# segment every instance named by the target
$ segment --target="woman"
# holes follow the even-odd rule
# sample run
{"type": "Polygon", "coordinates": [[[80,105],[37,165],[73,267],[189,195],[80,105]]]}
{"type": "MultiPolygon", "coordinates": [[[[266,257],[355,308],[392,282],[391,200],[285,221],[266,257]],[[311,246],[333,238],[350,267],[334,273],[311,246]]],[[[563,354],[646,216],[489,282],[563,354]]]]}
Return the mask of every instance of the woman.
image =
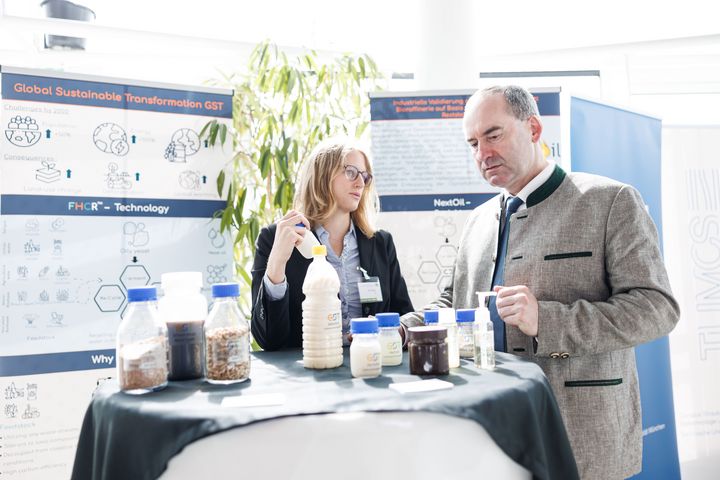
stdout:
{"type": "Polygon", "coordinates": [[[372,168],[368,157],[363,151],[347,142],[335,140],[321,144],[303,164],[293,209],[275,224],[262,229],[258,237],[252,275],[253,306],[251,327],[254,338],[264,350],[302,347],[302,287],[308,267],[312,261],[302,256],[295,247],[302,241],[304,235],[315,235],[327,248],[327,258],[337,272],[341,282],[340,293],[343,322],[343,333],[346,344],[351,318],[364,317],[381,312],[395,312],[403,314],[414,310],[401,274],[392,237],[388,232],[375,229],[373,222],[377,209],[377,198],[372,182],[372,168]],[[367,303],[361,303],[357,285],[367,277],[379,277],[382,299],[367,303]],[[308,226],[307,230],[297,224],[308,226]]]}

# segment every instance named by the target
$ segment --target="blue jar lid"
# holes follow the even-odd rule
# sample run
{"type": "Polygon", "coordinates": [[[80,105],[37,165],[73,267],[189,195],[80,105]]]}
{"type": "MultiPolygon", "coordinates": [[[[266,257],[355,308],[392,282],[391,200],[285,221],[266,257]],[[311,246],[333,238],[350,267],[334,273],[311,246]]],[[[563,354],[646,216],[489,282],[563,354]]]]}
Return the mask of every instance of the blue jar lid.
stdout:
{"type": "Polygon", "coordinates": [[[155,286],[143,286],[141,287],[132,287],[127,289],[127,296],[128,302],[152,301],[157,300],[157,290],[155,286]]]}
{"type": "Polygon", "coordinates": [[[218,283],[212,285],[212,295],[214,298],[231,297],[238,297],[240,294],[239,287],[239,283],[230,282],[228,283],[218,283]]]}
{"type": "Polygon", "coordinates": [[[390,312],[385,313],[379,313],[375,315],[378,322],[379,327],[400,327],[400,318],[398,313],[390,312]]]}
{"type": "Polygon", "coordinates": [[[475,318],[475,309],[457,309],[456,312],[456,320],[458,323],[473,322],[475,318]]]}
{"type": "Polygon", "coordinates": [[[424,313],[424,321],[425,325],[437,324],[439,319],[439,314],[438,310],[425,310],[424,313]]]}
{"type": "Polygon", "coordinates": [[[378,332],[378,323],[377,319],[373,318],[356,318],[351,320],[351,333],[356,334],[370,334],[378,332]]]}

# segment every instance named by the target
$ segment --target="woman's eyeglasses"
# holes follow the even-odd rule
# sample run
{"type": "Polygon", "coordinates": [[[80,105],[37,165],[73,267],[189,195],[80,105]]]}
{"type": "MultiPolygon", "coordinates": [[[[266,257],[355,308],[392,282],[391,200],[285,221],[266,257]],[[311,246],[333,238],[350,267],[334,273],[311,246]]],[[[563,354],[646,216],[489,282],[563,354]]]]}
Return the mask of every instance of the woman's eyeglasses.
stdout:
{"type": "Polygon", "coordinates": [[[346,177],[349,181],[355,181],[359,175],[362,177],[363,181],[366,186],[371,183],[373,179],[373,175],[366,171],[361,171],[356,167],[352,165],[344,165],[344,173],[346,177]]]}

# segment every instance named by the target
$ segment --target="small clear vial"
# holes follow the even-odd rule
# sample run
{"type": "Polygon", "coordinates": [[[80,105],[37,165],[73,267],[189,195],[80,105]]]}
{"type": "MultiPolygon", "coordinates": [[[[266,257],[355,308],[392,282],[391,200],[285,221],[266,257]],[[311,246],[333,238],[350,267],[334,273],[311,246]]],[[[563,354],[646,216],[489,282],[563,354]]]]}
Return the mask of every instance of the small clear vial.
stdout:
{"type": "Polygon", "coordinates": [[[447,329],[448,356],[449,364],[449,368],[458,368],[460,364],[458,344],[458,330],[455,315],[455,310],[452,308],[441,308],[439,311],[439,318],[438,325],[447,329]]]}
{"type": "Polygon", "coordinates": [[[351,330],[353,337],[350,349],[350,359],[352,376],[358,378],[373,378],[379,376],[382,370],[381,353],[381,347],[378,334],[378,321],[374,318],[356,318],[351,320],[351,330]]]}
{"type": "Polygon", "coordinates": [[[475,321],[473,325],[473,330],[475,345],[475,351],[474,362],[476,366],[482,369],[491,370],[495,368],[494,333],[494,328],[487,305],[486,299],[490,296],[496,296],[495,292],[477,292],[479,299],[479,306],[475,314],[475,321]]]}
{"type": "Polygon", "coordinates": [[[458,309],[456,312],[456,320],[458,327],[458,335],[457,333],[459,356],[462,358],[474,358],[475,353],[474,348],[473,323],[475,320],[475,309],[458,309]]]}
{"type": "Polygon", "coordinates": [[[374,315],[378,321],[379,331],[379,339],[381,346],[382,366],[396,366],[402,364],[402,339],[399,332],[400,318],[398,313],[381,313],[374,315]]]}

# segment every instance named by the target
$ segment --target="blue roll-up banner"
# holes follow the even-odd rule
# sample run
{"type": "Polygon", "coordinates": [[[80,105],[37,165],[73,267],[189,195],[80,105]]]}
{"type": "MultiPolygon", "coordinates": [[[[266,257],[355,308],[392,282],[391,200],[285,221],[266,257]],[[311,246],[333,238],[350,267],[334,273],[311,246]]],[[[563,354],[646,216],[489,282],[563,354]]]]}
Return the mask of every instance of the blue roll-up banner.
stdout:
{"type": "MultiPolygon", "coordinates": [[[[599,103],[572,97],[571,102],[571,115],[570,122],[572,171],[592,173],[605,176],[632,185],[639,190],[657,227],[662,248],[661,182],[661,121],[655,118],[599,103]]],[[[643,433],[643,453],[642,472],[633,478],[646,479],[680,479],[675,423],[668,337],[663,338],[636,347],[636,356],[641,396],[643,433]]]]}

